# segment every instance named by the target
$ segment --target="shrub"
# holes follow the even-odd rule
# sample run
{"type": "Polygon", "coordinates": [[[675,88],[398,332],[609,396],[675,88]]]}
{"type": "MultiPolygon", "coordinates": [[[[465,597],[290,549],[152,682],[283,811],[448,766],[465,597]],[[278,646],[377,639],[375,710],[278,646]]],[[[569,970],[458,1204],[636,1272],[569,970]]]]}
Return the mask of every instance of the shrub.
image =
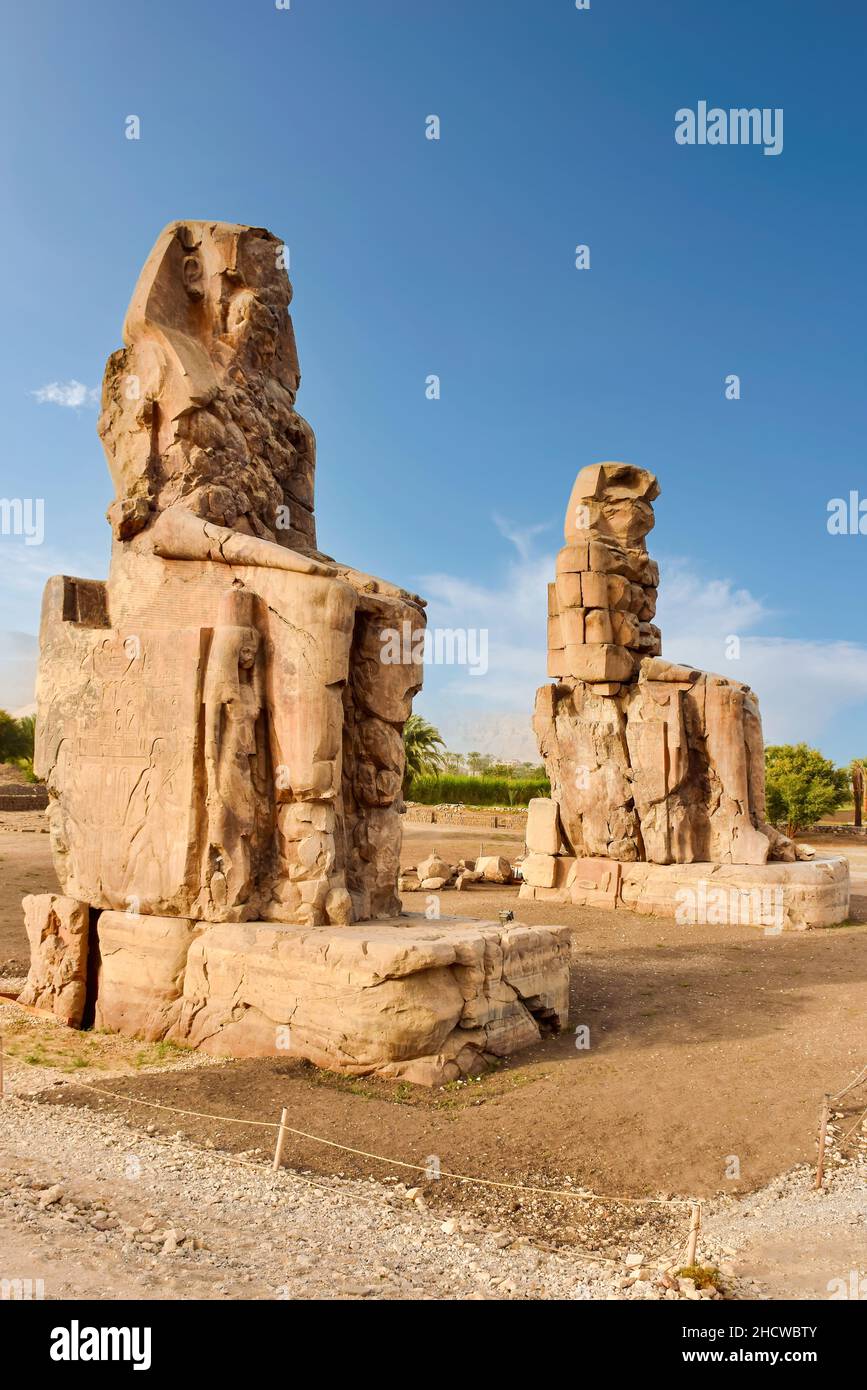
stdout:
{"type": "Polygon", "coordinates": [[[785,825],[786,833],[791,837],[799,830],[811,825],[843,804],[849,792],[849,776],[846,770],[838,768],[818,751],[802,743],[795,745],[779,745],[765,747],[767,811],[771,822],[785,825]]]}
{"type": "Polygon", "coordinates": [[[422,774],[412,778],[406,795],[407,799],[429,805],[456,803],[487,806],[506,805],[526,806],[531,798],[550,795],[550,783],[543,778],[509,778],[498,776],[475,776],[422,774]]]}

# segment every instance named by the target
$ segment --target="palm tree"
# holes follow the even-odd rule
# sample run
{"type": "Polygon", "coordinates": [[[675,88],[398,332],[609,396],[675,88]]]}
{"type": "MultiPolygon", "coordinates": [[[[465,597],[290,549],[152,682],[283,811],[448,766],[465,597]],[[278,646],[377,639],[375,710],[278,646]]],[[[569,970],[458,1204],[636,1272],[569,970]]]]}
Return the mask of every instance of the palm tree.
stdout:
{"type": "Polygon", "coordinates": [[[406,761],[403,782],[403,793],[406,797],[413,778],[426,773],[438,773],[443,769],[445,744],[437,729],[419,714],[411,713],[404,726],[403,736],[406,761]]]}
{"type": "Polygon", "coordinates": [[[864,768],[865,760],[855,759],[850,765],[849,771],[851,778],[854,806],[854,825],[859,828],[862,824],[862,808],[864,796],[864,768]]]}

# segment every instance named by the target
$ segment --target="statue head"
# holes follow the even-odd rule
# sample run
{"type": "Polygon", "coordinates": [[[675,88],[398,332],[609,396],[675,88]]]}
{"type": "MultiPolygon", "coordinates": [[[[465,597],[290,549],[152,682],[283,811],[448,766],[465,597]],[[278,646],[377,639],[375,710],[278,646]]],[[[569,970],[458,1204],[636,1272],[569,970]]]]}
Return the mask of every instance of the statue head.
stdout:
{"type": "Polygon", "coordinates": [[[284,266],[284,245],[267,230],[218,222],[184,221],[172,223],[161,233],[141,273],[124,323],[124,339],[129,347],[143,336],[161,337],[176,353],[190,377],[190,386],[207,392],[230,370],[273,375],[294,398],[300,376],[289,310],[293,291],[284,266]],[[215,381],[211,382],[200,355],[204,355],[215,381]]]}
{"type": "Polygon", "coordinates": [[[170,224],[160,235],[140,275],[124,322],[124,347],[107,362],[99,427],[118,497],[108,514],[118,540],[129,540],[168,507],[181,506],[202,519],[299,550],[316,549],[313,490],[315,448],[312,430],[294,409],[300,373],[289,307],[293,292],[285,269],[283,244],[265,229],[208,221],[183,221],[170,224]]]}
{"type": "Polygon", "coordinates": [[[590,538],[613,541],[627,547],[641,545],[654,524],[653,502],[660,492],[658,481],[650,471],[624,463],[606,462],[585,467],[578,474],[568,503],[564,531],[567,545],[590,538]]]}

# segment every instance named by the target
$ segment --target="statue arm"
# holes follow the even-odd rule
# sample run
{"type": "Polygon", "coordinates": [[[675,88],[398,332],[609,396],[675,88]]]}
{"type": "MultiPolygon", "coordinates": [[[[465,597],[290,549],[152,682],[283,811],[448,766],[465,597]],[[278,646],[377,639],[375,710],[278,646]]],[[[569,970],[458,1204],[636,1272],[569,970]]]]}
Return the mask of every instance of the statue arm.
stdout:
{"type": "Polygon", "coordinates": [[[161,513],[151,527],[142,534],[142,541],[164,559],[203,560],[241,566],[245,565],[276,569],[311,575],[335,576],[335,567],[313,559],[261,538],[249,536],[204,520],[181,506],[173,506],[161,513]]]}

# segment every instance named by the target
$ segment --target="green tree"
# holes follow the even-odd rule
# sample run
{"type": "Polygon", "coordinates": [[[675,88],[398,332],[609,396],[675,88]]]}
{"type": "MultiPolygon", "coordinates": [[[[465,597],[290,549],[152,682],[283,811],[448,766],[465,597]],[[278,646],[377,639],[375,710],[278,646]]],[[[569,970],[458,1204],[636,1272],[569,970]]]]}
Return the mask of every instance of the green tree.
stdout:
{"type": "Polygon", "coordinates": [[[839,769],[818,750],[802,744],[769,746],[765,750],[767,806],[769,819],[776,824],[784,823],[787,835],[792,836],[799,830],[814,823],[837,808],[846,800],[849,789],[849,775],[847,770],[839,769]]]}
{"type": "Polygon", "coordinates": [[[482,776],[488,774],[491,770],[494,764],[494,760],[491,754],[483,754],[477,751],[471,751],[466,756],[466,763],[469,769],[470,774],[474,776],[482,776]]]}
{"type": "Polygon", "coordinates": [[[4,710],[0,709],[0,762],[12,762],[20,758],[32,758],[33,750],[33,728],[34,722],[31,717],[20,721],[16,720],[4,710]]]}
{"type": "Polygon", "coordinates": [[[445,772],[455,775],[459,775],[463,773],[465,769],[465,760],[463,755],[459,753],[447,751],[442,754],[442,766],[445,772]]]}
{"type": "Polygon", "coordinates": [[[403,783],[403,795],[407,796],[413,777],[425,774],[437,774],[442,770],[444,762],[445,744],[437,729],[420,715],[411,713],[405,724],[403,736],[406,759],[403,783]]]}

